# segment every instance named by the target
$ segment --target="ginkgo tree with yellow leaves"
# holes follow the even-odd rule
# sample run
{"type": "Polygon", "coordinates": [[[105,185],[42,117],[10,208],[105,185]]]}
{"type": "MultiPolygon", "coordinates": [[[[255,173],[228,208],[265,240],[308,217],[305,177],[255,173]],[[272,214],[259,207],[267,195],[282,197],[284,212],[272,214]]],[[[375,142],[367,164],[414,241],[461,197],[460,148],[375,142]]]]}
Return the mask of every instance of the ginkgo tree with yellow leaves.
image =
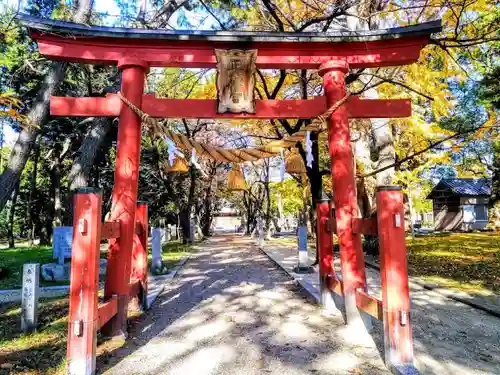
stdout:
{"type": "MultiPolygon", "coordinates": [[[[408,66],[370,70],[351,71],[348,80],[352,91],[362,90],[367,80],[381,98],[411,98],[413,106],[413,116],[408,119],[391,120],[387,129],[392,133],[393,161],[380,168],[377,159],[377,151],[372,145],[377,143],[369,124],[352,123],[354,150],[369,150],[361,153],[369,157],[358,156],[358,173],[362,184],[367,184],[370,188],[357,187],[359,192],[369,194],[374,192],[372,179],[388,169],[393,183],[406,183],[398,175],[403,172],[414,174],[416,179],[422,179],[422,172],[436,165],[453,163],[452,155],[478,139],[486,142],[498,136],[498,122],[495,112],[486,108],[479,110],[488,114],[479,116],[474,126],[449,126],[449,119],[457,116],[460,110],[457,105],[460,99],[457,87],[470,85],[492,66],[499,53],[492,51],[499,38],[498,4],[485,0],[473,1],[366,1],[349,2],[339,1],[333,3],[302,1],[263,0],[252,2],[252,7],[242,8],[230,15],[237,19],[239,25],[251,30],[267,30],[287,32],[352,30],[357,23],[365,23],[369,29],[381,25],[388,27],[403,26],[442,18],[443,31],[433,37],[431,44],[424,49],[418,62],[408,66]]],[[[321,81],[314,72],[278,71],[260,71],[258,75],[256,93],[261,98],[301,98],[321,94],[321,81]]],[[[297,131],[307,122],[296,121],[272,121],[268,127],[254,126],[261,132],[265,130],[266,136],[279,138],[297,131]]],[[[308,171],[311,190],[318,192],[320,177],[327,174],[329,165],[322,163],[319,167],[316,162],[308,171]]],[[[215,3],[213,7],[215,16],[224,14],[224,9],[215,3]]],[[[316,157],[320,148],[325,148],[325,142],[316,138],[316,157]]],[[[459,176],[471,173],[457,164],[459,176]]],[[[476,176],[489,175],[485,168],[476,170],[476,176]]],[[[374,207],[370,207],[364,214],[374,213],[374,207]]],[[[421,204],[422,209],[429,205],[421,204]]]]}
{"type": "Polygon", "coordinates": [[[0,117],[7,117],[19,122],[23,123],[25,121],[25,117],[19,112],[22,106],[21,101],[13,94],[8,92],[6,93],[0,93],[0,117]]]}
{"type": "MultiPolygon", "coordinates": [[[[391,0],[387,1],[347,0],[327,1],[319,0],[207,0],[203,1],[157,2],[151,3],[147,13],[141,8],[136,20],[128,24],[135,27],[166,28],[173,13],[180,12],[172,27],[198,29],[197,21],[181,15],[186,10],[204,13],[210,28],[229,31],[236,30],[295,32],[327,32],[394,27],[442,19],[443,29],[423,51],[417,63],[404,67],[358,70],[353,68],[345,80],[352,93],[386,98],[411,98],[414,113],[410,118],[384,121],[382,133],[376,131],[381,122],[355,120],[351,122],[352,141],[355,152],[359,200],[363,215],[368,216],[374,213],[373,197],[379,176],[384,174],[390,177],[392,183],[423,185],[425,172],[439,165],[452,165],[460,176],[491,176],[492,170],[483,160],[489,161],[498,132],[498,121],[494,107],[477,102],[476,86],[494,67],[498,58],[499,4],[484,0],[391,0]],[[380,150],[381,136],[387,138],[383,164],[380,150]]],[[[44,101],[38,108],[43,115],[32,130],[24,130],[19,138],[18,153],[10,150],[9,168],[18,176],[29,158],[42,160],[48,154],[47,161],[39,161],[40,167],[52,172],[62,157],[71,158],[71,170],[60,169],[61,181],[70,188],[62,190],[63,199],[67,199],[75,185],[83,186],[93,180],[109,189],[114,159],[110,148],[116,138],[116,123],[96,119],[79,122],[68,119],[55,121],[48,116],[48,101],[44,101]],[[40,136],[44,136],[39,157],[34,147],[40,142],[40,136]],[[67,128],[75,129],[68,135],[67,128]]],[[[1,42],[4,71],[1,90],[6,94],[0,106],[2,114],[14,118],[19,115],[32,116],[36,96],[49,72],[58,73],[50,92],[65,96],[101,96],[119,90],[119,76],[114,68],[65,66],[50,63],[36,54],[29,54],[37,49],[12,19],[12,12],[1,18],[2,31],[7,36],[1,42]]],[[[224,147],[254,147],[296,133],[308,124],[307,120],[281,120],[271,121],[256,120],[248,121],[166,121],[169,125],[191,137],[224,147]]],[[[155,69],[148,74],[147,92],[163,97],[215,99],[215,71],[209,70],[155,69]]],[[[255,97],[266,99],[301,99],[322,94],[322,81],[315,71],[275,70],[259,70],[256,77],[255,97]]],[[[312,133],[314,162],[307,172],[310,193],[309,208],[313,207],[322,190],[332,191],[326,133],[312,133]]],[[[157,192],[163,182],[159,165],[163,146],[145,139],[144,186],[157,186],[157,192]]],[[[11,198],[15,187],[13,174],[5,172],[0,179],[0,208],[11,198]]],[[[69,20],[74,12],[54,1],[44,5],[44,15],[69,20]]],[[[193,189],[181,182],[178,191],[186,191],[189,196],[208,193],[197,185],[193,189]]],[[[93,12],[85,21],[99,25],[103,19],[93,12]]],[[[170,192],[161,198],[164,204],[171,207],[170,192]]],[[[305,160],[304,146],[298,143],[299,152],[305,160]]],[[[414,204],[424,210],[429,206],[420,201],[414,204]]],[[[203,165],[209,177],[213,166],[203,165]]],[[[174,186],[183,179],[169,180],[174,186]]],[[[83,6],[81,15],[90,13],[83,6]]],[[[191,203],[198,208],[199,202],[195,199],[191,203]]],[[[215,166],[222,171],[229,166],[215,166]]],[[[198,179],[190,175],[185,180],[198,179]]]]}

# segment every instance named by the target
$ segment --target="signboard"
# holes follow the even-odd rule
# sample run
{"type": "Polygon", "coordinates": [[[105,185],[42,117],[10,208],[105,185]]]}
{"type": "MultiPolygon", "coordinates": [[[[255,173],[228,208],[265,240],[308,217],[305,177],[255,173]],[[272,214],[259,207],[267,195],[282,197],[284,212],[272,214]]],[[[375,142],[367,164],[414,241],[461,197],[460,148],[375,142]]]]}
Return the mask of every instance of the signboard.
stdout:
{"type": "Polygon", "coordinates": [[[55,227],[53,230],[53,257],[60,259],[59,263],[64,262],[64,258],[71,258],[71,252],[73,232],[73,227],[55,227]]]}
{"type": "Polygon", "coordinates": [[[255,113],[255,106],[254,93],[257,50],[215,50],[217,65],[217,113],[255,113]]]}

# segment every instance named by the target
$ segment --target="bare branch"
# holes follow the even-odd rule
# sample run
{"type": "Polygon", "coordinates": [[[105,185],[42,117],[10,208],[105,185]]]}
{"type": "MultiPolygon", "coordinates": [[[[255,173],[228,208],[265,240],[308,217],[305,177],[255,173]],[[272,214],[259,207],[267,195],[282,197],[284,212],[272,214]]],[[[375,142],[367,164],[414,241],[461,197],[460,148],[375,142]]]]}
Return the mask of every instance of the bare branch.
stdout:
{"type": "Polygon", "coordinates": [[[336,18],[344,14],[344,10],[338,10],[338,9],[327,15],[316,17],[308,20],[301,25],[297,31],[301,32],[305,30],[308,27],[315,24],[326,21],[330,23],[336,18]]]}
{"type": "MultiPolygon", "coordinates": [[[[267,84],[267,83],[263,74],[260,69],[257,69],[257,72],[262,82],[265,93],[267,98],[270,98],[271,96],[271,95],[268,89],[267,84]]],[[[261,99],[263,98],[261,94],[261,99]]]]}
{"type": "Polygon", "coordinates": [[[390,165],[385,166],[379,169],[373,171],[369,173],[356,176],[363,178],[369,177],[386,170],[395,167],[399,166],[404,163],[428,151],[445,142],[463,135],[469,134],[479,130],[482,128],[498,128],[498,124],[493,126],[484,126],[484,124],[476,128],[469,129],[461,131],[435,142],[430,143],[428,146],[401,159],[390,165]]]}
{"type": "Polygon", "coordinates": [[[381,76],[377,74],[373,73],[361,73],[361,75],[366,75],[375,77],[383,81],[383,82],[395,84],[400,86],[421,96],[422,96],[431,101],[435,101],[433,100],[435,99],[430,96],[418,91],[419,90],[414,89],[406,84],[392,79],[387,77],[381,76]]]}
{"type": "Polygon", "coordinates": [[[275,10],[274,4],[271,3],[270,0],[262,0],[262,2],[272,17],[276,22],[279,30],[283,32],[285,31],[284,25],[282,21],[277,14],[275,10]]]}
{"type": "Polygon", "coordinates": [[[280,77],[277,83],[274,88],[272,93],[269,99],[275,99],[284,82],[286,78],[286,70],[282,69],[280,71],[280,77]]]}
{"type": "Polygon", "coordinates": [[[224,24],[212,11],[206,4],[203,0],[199,0],[200,2],[207,11],[218,23],[221,26],[222,30],[228,30],[228,29],[224,24]]]}

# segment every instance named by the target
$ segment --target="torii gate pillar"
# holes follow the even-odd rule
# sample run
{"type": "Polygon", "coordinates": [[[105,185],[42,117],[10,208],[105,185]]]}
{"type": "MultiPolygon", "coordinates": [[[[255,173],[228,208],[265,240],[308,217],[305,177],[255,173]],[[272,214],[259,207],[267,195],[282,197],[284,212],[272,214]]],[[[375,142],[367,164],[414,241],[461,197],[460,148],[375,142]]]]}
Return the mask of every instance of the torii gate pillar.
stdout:
{"type": "MultiPolygon", "coordinates": [[[[133,242],[135,233],[135,219],[139,172],[141,131],[141,119],[126,105],[122,104],[119,119],[115,173],[115,180],[112,197],[111,221],[120,221],[120,237],[109,241],[107,272],[105,287],[105,298],[110,298],[114,295],[118,295],[118,305],[117,314],[102,328],[105,334],[115,337],[119,336],[126,337],[127,333],[126,326],[130,287],[130,278],[133,242]]],[[[120,60],[117,67],[122,70],[122,94],[137,106],[141,108],[146,73],[148,69],[147,63],[138,59],[129,58],[120,60]]]]}
{"type": "MultiPolygon", "coordinates": [[[[366,281],[365,268],[360,233],[354,233],[352,223],[354,218],[358,217],[358,208],[356,194],[356,185],[353,165],[354,161],[351,147],[348,115],[346,105],[341,105],[332,115],[329,120],[328,134],[329,152],[331,160],[332,180],[334,195],[337,234],[340,246],[341,267],[347,324],[352,327],[359,327],[361,331],[371,330],[371,317],[358,309],[356,302],[356,289],[366,290],[366,281]]],[[[346,94],[345,85],[345,76],[348,71],[348,65],[346,61],[338,60],[328,62],[321,65],[318,72],[323,78],[325,95],[327,100],[327,106],[330,107],[343,98],[346,94]]]]}

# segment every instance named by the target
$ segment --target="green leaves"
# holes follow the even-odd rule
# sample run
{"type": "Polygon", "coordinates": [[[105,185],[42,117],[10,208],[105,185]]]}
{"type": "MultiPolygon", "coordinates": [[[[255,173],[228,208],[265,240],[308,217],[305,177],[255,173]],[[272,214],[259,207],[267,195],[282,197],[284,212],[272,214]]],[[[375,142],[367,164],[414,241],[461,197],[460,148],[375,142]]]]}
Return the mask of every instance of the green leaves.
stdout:
{"type": "Polygon", "coordinates": [[[498,66],[492,70],[487,73],[482,80],[479,85],[478,96],[484,104],[488,106],[492,106],[493,108],[500,109],[500,67],[498,66]]]}

